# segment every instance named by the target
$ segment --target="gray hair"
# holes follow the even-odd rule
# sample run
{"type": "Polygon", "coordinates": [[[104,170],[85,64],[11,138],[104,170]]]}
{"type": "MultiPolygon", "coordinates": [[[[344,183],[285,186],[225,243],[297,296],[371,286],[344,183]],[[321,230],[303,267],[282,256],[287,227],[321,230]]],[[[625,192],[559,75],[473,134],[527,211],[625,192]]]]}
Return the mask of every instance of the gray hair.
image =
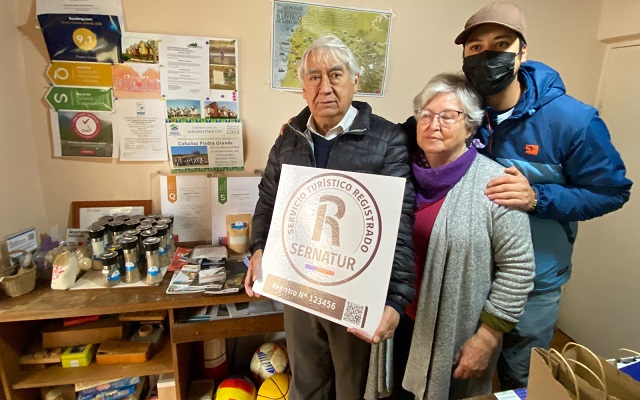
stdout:
{"type": "Polygon", "coordinates": [[[482,98],[470,84],[464,75],[452,73],[443,73],[434,76],[413,100],[414,111],[422,109],[432,100],[438,95],[451,93],[455,94],[461,105],[464,113],[466,127],[472,131],[476,129],[482,121],[484,112],[481,106],[482,102],[482,98]]]}
{"type": "Polygon", "coordinates": [[[298,78],[303,81],[308,58],[312,53],[323,60],[335,60],[343,63],[349,71],[352,81],[355,81],[356,77],[360,72],[360,68],[354,54],[348,46],[336,36],[332,34],[326,34],[317,38],[304,52],[299,62],[297,70],[298,78]]]}

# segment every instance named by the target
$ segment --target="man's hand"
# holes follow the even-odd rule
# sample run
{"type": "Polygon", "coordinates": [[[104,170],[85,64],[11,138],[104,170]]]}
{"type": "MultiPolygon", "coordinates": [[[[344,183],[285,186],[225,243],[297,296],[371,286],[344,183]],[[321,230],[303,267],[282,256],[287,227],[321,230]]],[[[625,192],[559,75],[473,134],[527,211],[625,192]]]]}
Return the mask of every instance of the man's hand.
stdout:
{"type": "Polygon", "coordinates": [[[259,293],[253,293],[252,286],[259,274],[261,266],[261,262],[263,251],[258,249],[252,256],[249,262],[248,269],[245,278],[244,285],[246,293],[250,296],[260,297],[259,293]]]}
{"type": "Polygon", "coordinates": [[[493,352],[500,343],[502,333],[489,328],[486,324],[482,324],[474,336],[469,339],[461,348],[456,357],[459,361],[458,365],[454,372],[453,377],[456,379],[468,379],[474,377],[479,377],[483,375],[488,367],[491,356],[493,352]]]}
{"type": "Polygon", "coordinates": [[[376,344],[387,339],[392,337],[401,317],[396,310],[389,306],[385,306],[381,320],[381,321],[372,338],[361,330],[354,328],[349,328],[346,330],[359,338],[371,344],[376,344]]]}
{"type": "Polygon", "coordinates": [[[536,196],[535,192],[531,187],[527,179],[517,168],[513,166],[505,169],[505,175],[496,178],[489,182],[484,192],[485,195],[496,204],[509,207],[516,207],[529,212],[533,207],[536,196]]]}

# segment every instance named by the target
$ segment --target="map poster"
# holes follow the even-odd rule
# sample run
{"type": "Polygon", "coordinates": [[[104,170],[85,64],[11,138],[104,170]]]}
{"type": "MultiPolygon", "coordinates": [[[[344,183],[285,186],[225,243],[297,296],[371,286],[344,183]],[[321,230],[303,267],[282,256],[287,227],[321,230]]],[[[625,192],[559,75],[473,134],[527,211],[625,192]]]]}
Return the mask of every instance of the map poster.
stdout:
{"type": "Polygon", "coordinates": [[[402,178],[287,165],[283,165],[272,218],[260,272],[252,290],[256,292],[347,327],[355,327],[372,336],[382,319],[396,244],[405,182],[402,178]]]}
{"type": "Polygon", "coordinates": [[[391,12],[376,11],[276,0],[274,3],[273,18],[272,51],[272,89],[289,90],[300,90],[301,86],[297,76],[298,63],[307,47],[317,38],[323,34],[331,33],[337,36],[353,51],[361,68],[357,95],[383,96],[388,59],[392,16],[391,12]]]}
{"type": "Polygon", "coordinates": [[[244,170],[242,123],[237,121],[231,122],[203,122],[181,123],[167,123],[166,128],[171,168],[171,173],[225,170],[244,170]]]}

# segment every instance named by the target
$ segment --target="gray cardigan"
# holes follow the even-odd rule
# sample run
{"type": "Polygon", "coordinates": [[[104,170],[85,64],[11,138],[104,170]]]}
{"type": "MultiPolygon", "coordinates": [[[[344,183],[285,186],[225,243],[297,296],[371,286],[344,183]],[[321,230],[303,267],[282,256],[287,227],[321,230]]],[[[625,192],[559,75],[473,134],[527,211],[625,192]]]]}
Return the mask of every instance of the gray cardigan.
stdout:
{"type": "MultiPolygon", "coordinates": [[[[417,399],[448,399],[450,394],[465,397],[490,393],[492,376],[499,349],[496,349],[490,368],[482,377],[461,381],[451,379],[455,356],[464,343],[473,336],[479,327],[482,310],[505,320],[516,322],[521,314],[528,294],[532,289],[535,268],[528,215],[516,209],[498,206],[484,195],[483,190],[491,179],[504,174],[504,167],[479,154],[467,172],[447,195],[434,224],[421,287],[413,336],[403,387],[415,394],[417,399]]],[[[365,399],[375,399],[387,395],[391,360],[388,342],[373,347],[367,388],[365,399]]]]}

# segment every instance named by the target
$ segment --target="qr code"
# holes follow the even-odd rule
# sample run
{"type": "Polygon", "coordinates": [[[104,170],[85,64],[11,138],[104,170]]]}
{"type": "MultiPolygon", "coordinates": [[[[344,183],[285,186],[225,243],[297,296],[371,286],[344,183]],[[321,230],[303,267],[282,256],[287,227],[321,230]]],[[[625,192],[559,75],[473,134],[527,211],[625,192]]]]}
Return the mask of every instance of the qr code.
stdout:
{"type": "Polygon", "coordinates": [[[344,312],[342,318],[343,321],[351,323],[359,326],[363,326],[364,322],[363,320],[365,316],[366,310],[366,306],[359,305],[348,301],[347,300],[344,312]]]}

